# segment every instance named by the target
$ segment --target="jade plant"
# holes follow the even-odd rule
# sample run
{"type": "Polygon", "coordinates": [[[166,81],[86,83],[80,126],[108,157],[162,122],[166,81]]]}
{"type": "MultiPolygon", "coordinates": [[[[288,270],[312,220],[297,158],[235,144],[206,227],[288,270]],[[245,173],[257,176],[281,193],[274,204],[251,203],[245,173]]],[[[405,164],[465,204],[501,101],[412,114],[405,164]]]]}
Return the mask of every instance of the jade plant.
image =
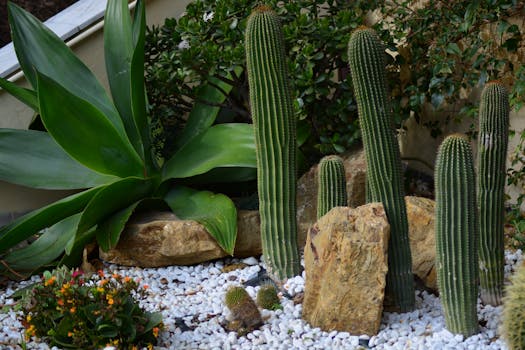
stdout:
{"type": "Polygon", "coordinates": [[[382,202],[391,227],[391,231],[388,249],[388,263],[389,267],[387,275],[386,297],[393,306],[403,312],[413,309],[415,304],[415,294],[412,270],[411,255],[408,236],[408,227],[401,166],[400,152],[396,137],[390,109],[387,99],[385,61],[385,50],[379,38],[373,29],[362,27],[355,30],[351,35],[348,46],[348,57],[355,96],[357,101],[359,117],[367,166],[367,200],[375,202],[382,202]]]}
{"type": "Polygon", "coordinates": [[[318,170],[318,182],[317,205],[317,220],[324,215],[331,209],[338,206],[347,206],[347,201],[346,178],[343,161],[340,156],[332,155],[321,159],[318,170]]]}
{"type": "Polygon", "coordinates": [[[438,286],[445,316],[446,326],[450,332],[462,334],[466,337],[478,333],[477,303],[478,291],[478,216],[476,202],[475,178],[471,146],[465,135],[455,134],[447,137],[440,146],[437,157],[435,175],[436,217],[436,265],[438,286]]]}
{"type": "Polygon", "coordinates": [[[477,189],[479,212],[479,265],[481,298],[484,303],[496,306],[501,304],[504,280],[504,230],[505,210],[504,206],[505,198],[505,176],[509,121],[509,99],[507,91],[501,83],[491,81],[482,91],[479,117],[477,189]]]}
{"type": "Polygon", "coordinates": [[[502,334],[508,346],[509,350],[517,350],[525,348],[525,265],[521,264],[511,278],[511,284],[506,287],[503,303],[502,322],[502,334]]]}
{"type": "MultiPolygon", "coordinates": [[[[112,100],[93,74],[60,39],[33,16],[12,3],[9,4],[9,17],[14,45],[21,67],[34,90],[22,88],[1,78],[0,86],[31,107],[40,115],[46,131],[0,129],[0,179],[29,187],[45,189],[85,189],[80,192],[25,215],[0,229],[0,274],[23,278],[45,265],[55,262],[71,265],[79,263],[84,245],[96,238],[103,250],[114,247],[119,240],[124,226],[133,212],[147,206],[169,206],[178,217],[195,219],[203,224],[226,252],[232,254],[236,237],[236,210],[232,201],[224,195],[185,187],[193,181],[234,181],[254,178],[256,166],[252,127],[247,124],[225,124],[212,126],[218,110],[197,103],[190,114],[178,148],[162,165],[153,156],[149,132],[144,85],[144,56],[145,10],[143,1],[138,1],[132,20],[126,0],[110,0],[107,5],[104,34],[105,59],[112,100]],[[26,246],[18,244],[28,240],[33,242],[26,246]]],[[[222,101],[214,89],[230,89],[226,82],[201,89],[202,99],[222,101]]]]}
{"type": "Polygon", "coordinates": [[[301,269],[297,239],[296,206],[296,126],[286,69],[283,35],[278,16],[269,7],[262,5],[255,9],[248,19],[246,31],[246,42],[247,68],[250,93],[250,103],[254,125],[257,163],[257,172],[262,248],[269,275],[276,280],[282,280],[299,274],[301,269]]]}

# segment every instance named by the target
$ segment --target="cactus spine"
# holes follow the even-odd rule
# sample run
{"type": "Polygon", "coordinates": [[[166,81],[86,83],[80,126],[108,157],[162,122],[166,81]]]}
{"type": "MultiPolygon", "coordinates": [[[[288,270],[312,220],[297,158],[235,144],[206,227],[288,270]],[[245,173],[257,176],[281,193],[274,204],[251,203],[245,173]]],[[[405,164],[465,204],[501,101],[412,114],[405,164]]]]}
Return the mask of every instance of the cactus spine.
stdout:
{"type": "Polygon", "coordinates": [[[410,249],[408,235],[408,226],[402,178],[400,152],[396,137],[386,92],[385,53],[382,43],[373,30],[368,28],[359,28],[352,33],[349,43],[348,52],[350,69],[356,97],[367,164],[367,200],[383,203],[391,228],[388,253],[389,269],[387,275],[386,296],[396,308],[403,312],[413,309],[415,304],[415,296],[410,249]]]}
{"type": "Polygon", "coordinates": [[[478,332],[477,306],[478,284],[478,259],[477,248],[478,222],[476,200],[475,179],[471,147],[465,136],[456,134],[447,137],[440,146],[436,162],[435,184],[436,206],[436,265],[439,291],[444,311],[446,326],[451,332],[463,334],[466,338],[478,332]]]}
{"type": "Polygon", "coordinates": [[[243,334],[250,332],[255,329],[258,329],[263,323],[260,313],[255,302],[244,288],[239,286],[232,286],[227,291],[225,295],[225,303],[232,315],[232,317],[238,324],[239,332],[243,334]]]}
{"type": "Polygon", "coordinates": [[[503,336],[508,346],[509,350],[520,350],[525,349],[525,265],[522,264],[517,270],[511,278],[511,284],[506,287],[504,300],[502,317],[503,325],[502,330],[503,336]]]}
{"type": "Polygon", "coordinates": [[[278,17],[268,6],[260,5],[249,17],[246,30],[246,50],[251,110],[254,124],[257,164],[258,187],[262,248],[269,276],[278,281],[297,275],[301,270],[297,238],[296,207],[296,130],[289,85],[287,78],[284,42],[281,25],[278,17]]]}
{"type": "Polygon", "coordinates": [[[258,291],[256,301],[258,306],[264,309],[273,310],[282,309],[279,297],[278,296],[276,287],[273,284],[269,283],[267,284],[263,284],[258,291]]]}
{"type": "Polygon", "coordinates": [[[331,209],[338,206],[347,206],[348,202],[347,200],[346,179],[345,171],[343,161],[339,156],[333,155],[322,158],[319,164],[318,177],[317,211],[317,217],[318,219],[327,213],[331,209]]]}
{"type": "Polygon", "coordinates": [[[479,225],[480,232],[479,239],[479,266],[481,298],[484,303],[496,306],[501,303],[504,279],[504,210],[505,164],[507,151],[509,120],[509,99],[506,89],[499,83],[493,82],[486,85],[481,96],[479,120],[478,155],[478,189],[479,225]]]}

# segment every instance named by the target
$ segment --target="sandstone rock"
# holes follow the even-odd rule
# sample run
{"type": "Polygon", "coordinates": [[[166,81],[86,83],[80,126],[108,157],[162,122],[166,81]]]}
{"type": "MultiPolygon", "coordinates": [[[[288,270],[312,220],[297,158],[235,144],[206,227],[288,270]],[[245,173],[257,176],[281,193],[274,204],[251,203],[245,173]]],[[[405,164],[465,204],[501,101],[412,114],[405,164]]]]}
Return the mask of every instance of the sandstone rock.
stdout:
{"type": "Polygon", "coordinates": [[[405,199],[407,210],[407,215],[409,226],[409,237],[412,259],[412,264],[413,272],[423,283],[428,288],[432,290],[437,291],[436,271],[434,266],[436,253],[435,242],[435,202],[429,198],[408,196],[405,199]]]}
{"type": "MultiPolygon", "coordinates": [[[[307,233],[312,224],[317,220],[317,165],[315,165],[297,181],[297,198],[298,238],[299,246],[303,247],[306,240],[307,233]]],[[[366,163],[364,149],[360,149],[341,155],[343,159],[346,175],[347,184],[348,206],[355,207],[365,204],[366,163]]]]}
{"type": "MultiPolygon", "coordinates": [[[[180,220],[171,212],[144,214],[133,219],[126,227],[117,246],[107,252],[100,251],[101,259],[115,264],[145,267],[155,267],[173,265],[189,265],[224,257],[229,255],[222,250],[213,238],[202,225],[192,220],[180,220]]],[[[236,257],[247,257],[261,254],[260,227],[258,211],[240,211],[238,213],[238,234],[234,253],[236,257]]]]}
{"type": "Polygon", "coordinates": [[[383,308],[384,290],[386,282],[388,241],[390,229],[382,204],[372,203],[353,209],[345,207],[335,207],[316,222],[309,231],[305,248],[305,265],[306,281],[303,305],[303,318],[314,327],[319,327],[326,331],[338,330],[358,334],[374,335],[378,333],[383,308]]]}

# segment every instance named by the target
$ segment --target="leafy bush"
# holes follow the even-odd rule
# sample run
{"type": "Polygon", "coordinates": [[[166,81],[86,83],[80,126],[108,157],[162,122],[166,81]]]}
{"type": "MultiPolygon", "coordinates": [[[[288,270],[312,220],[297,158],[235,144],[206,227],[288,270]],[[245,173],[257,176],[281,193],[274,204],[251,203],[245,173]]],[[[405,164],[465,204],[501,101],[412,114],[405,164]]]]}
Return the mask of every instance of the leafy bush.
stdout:
{"type": "Polygon", "coordinates": [[[136,349],[138,345],[150,347],[156,343],[159,332],[162,327],[162,319],[160,313],[150,313],[141,308],[135,298],[144,292],[136,280],[115,273],[107,277],[103,271],[89,278],[80,271],[60,268],[51,272],[45,271],[41,282],[33,285],[25,291],[20,302],[24,317],[23,323],[26,328],[26,337],[30,338],[35,336],[43,338],[51,345],[77,349],[99,349],[110,344],[120,349],[136,349]]]}

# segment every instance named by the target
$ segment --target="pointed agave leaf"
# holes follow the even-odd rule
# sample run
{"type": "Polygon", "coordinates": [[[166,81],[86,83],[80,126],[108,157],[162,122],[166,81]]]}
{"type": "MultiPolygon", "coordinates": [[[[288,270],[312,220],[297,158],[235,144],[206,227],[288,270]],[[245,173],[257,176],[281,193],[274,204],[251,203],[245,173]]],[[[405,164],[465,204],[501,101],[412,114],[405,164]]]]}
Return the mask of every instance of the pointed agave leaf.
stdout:
{"type": "Polygon", "coordinates": [[[45,132],[29,130],[7,129],[0,129],[0,179],[9,182],[34,188],[47,189],[80,189],[93,187],[111,182],[118,178],[110,175],[103,175],[85,167],[73,159],[45,132]]]}
{"type": "Polygon", "coordinates": [[[38,113],[38,109],[39,110],[37,97],[35,91],[20,87],[14,83],[6,79],[0,77],[0,87],[16,98],[20,101],[28,106],[38,113]]]}
{"type": "Polygon", "coordinates": [[[105,220],[98,224],[96,231],[96,235],[97,241],[102,250],[107,251],[115,247],[119,241],[120,237],[125,225],[136,208],[140,202],[138,201],[127,207],[116,212],[105,220]]]}
{"type": "Polygon", "coordinates": [[[128,8],[128,1],[124,0],[114,0],[108,2],[105,13],[104,34],[104,46],[106,69],[111,92],[115,104],[119,112],[127,134],[132,143],[135,150],[142,157],[144,152],[138,129],[133,117],[132,109],[131,86],[131,63],[134,49],[133,45],[131,19],[128,8]]]}
{"type": "Polygon", "coordinates": [[[17,219],[4,227],[0,228],[0,253],[4,253],[17,244],[27,239],[41,230],[51,226],[60,221],[66,218],[82,211],[94,195],[105,186],[95,188],[76,194],[67,197],[42,208],[33,211],[17,219]]]}
{"type": "MultiPolygon", "coordinates": [[[[80,213],[66,218],[47,229],[36,241],[25,247],[8,253],[3,259],[9,270],[13,270],[19,273],[30,273],[53,261],[63,254],[67,243],[75,237],[77,227],[80,217],[80,213]]],[[[4,271],[0,270],[0,273],[4,271]]]]}
{"type": "Polygon", "coordinates": [[[121,177],[134,176],[141,176],[143,172],[143,165],[142,161],[129,142],[126,136],[122,137],[106,117],[90,103],[75,96],[47,76],[38,73],[38,85],[37,89],[40,105],[41,117],[45,127],[58,144],[72,157],[82,164],[96,171],[121,177]]]}
{"type": "Polygon", "coordinates": [[[198,191],[182,186],[178,186],[169,191],[164,198],[165,201],[179,218],[194,220],[202,224],[215,239],[221,248],[226,252],[233,255],[237,233],[237,214],[235,206],[231,200],[226,196],[221,194],[217,194],[207,191],[198,191]]]}
{"type": "MultiPolygon", "coordinates": [[[[8,6],[8,15],[12,33],[13,42],[18,59],[24,74],[35,90],[37,83],[36,70],[52,78],[74,95],[92,104],[110,120],[121,136],[125,134],[124,128],[118,112],[104,89],[90,70],[78,59],[67,45],[36,18],[26,11],[9,1],[8,6]]],[[[63,101],[58,99],[57,103],[63,101]]]]}
{"type": "Polygon", "coordinates": [[[241,167],[256,168],[256,160],[253,127],[248,124],[240,124],[230,123],[228,124],[220,124],[210,128],[190,141],[171,158],[165,165],[163,174],[165,179],[174,178],[183,178],[203,174],[214,168],[221,167],[241,167]]]}
{"type": "Polygon", "coordinates": [[[82,233],[77,233],[73,241],[68,242],[65,253],[59,261],[59,265],[65,265],[72,268],[80,265],[82,261],[84,248],[88,244],[94,240],[96,231],[97,230],[93,229],[82,233]]]}
{"type": "Polygon", "coordinates": [[[108,219],[117,212],[144,198],[150,197],[153,191],[153,181],[149,179],[144,179],[129,177],[110,184],[96,194],[91,200],[85,209],[79,224],[79,232],[84,232],[96,225],[104,220],[108,219]]]}
{"type": "MultiPolygon", "coordinates": [[[[233,87],[229,84],[216,78],[211,77],[210,82],[200,87],[197,93],[196,101],[191,111],[184,129],[176,142],[176,149],[179,149],[185,145],[191,140],[208,129],[214,122],[220,110],[219,104],[223,103],[233,87]]],[[[235,67],[233,72],[237,75],[242,74],[242,67],[235,67]]],[[[232,76],[228,76],[229,80],[232,76]]]]}
{"type": "Polygon", "coordinates": [[[187,183],[193,185],[199,184],[224,183],[244,182],[246,181],[255,180],[257,175],[257,169],[249,167],[224,167],[220,168],[215,168],[203,174],[187,178],[187,183]]]}

